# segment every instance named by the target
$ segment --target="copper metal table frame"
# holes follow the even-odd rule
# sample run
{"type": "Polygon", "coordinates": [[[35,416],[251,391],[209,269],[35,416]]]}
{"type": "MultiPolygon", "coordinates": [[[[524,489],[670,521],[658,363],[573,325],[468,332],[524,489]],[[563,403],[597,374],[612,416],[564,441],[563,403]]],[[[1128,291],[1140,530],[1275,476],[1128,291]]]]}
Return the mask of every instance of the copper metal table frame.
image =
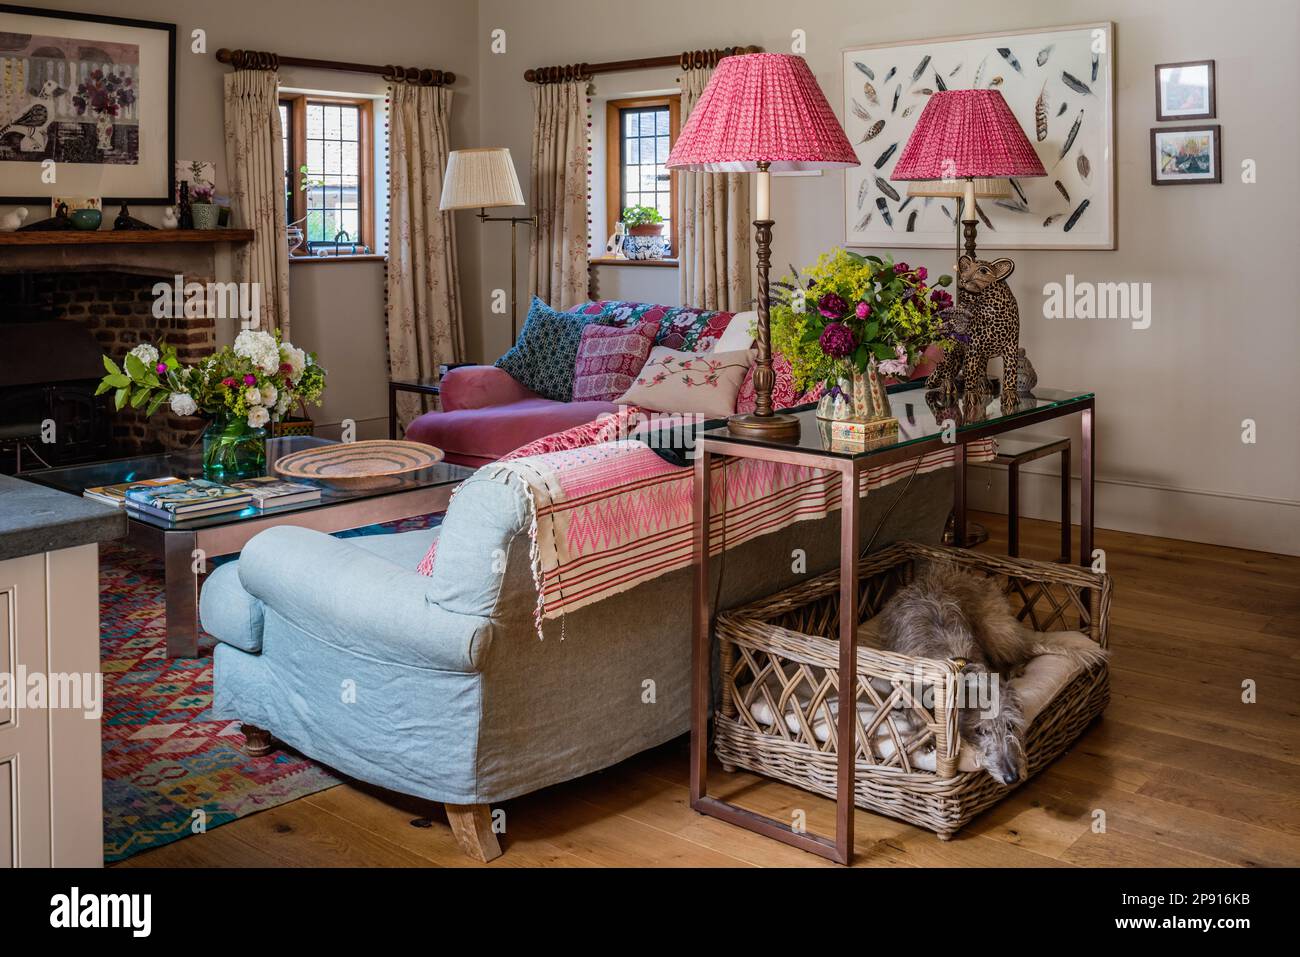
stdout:
{"type": "MultiPolygon", "coordinates": [[[[845,865],[852,862],[854,839],[855,748],[837,748],[836,832],[833,838],[801,830],[781,821],[708,795],[708,724],[712,703],[711,661],[712,655],[709,530],[711,522],[710,491],[714,456],[755,459],[839,472],[841,491],[840,597],[838,687],[853,688],[857,649],[856,572],[861,526],[858,480],[863,471],[915,458],[949,446],[938,436],[855,459],[802,449],[754,445],[715,435],[699,438],[694,463],[692,544],[695,575],[692,656],[692,715],[690,739],[690,804],[694,810],[845,865]]],[[[1091,565],[1094,535],[1095,401],[1089,397],[957,431],[954,453],[954,500],[956,545],[964,545],[966,444],[1054,418],[1080,414],[1082,431],[1080,565],[1091,565]]],[[[837,715],[836,741],[853,741],[854,708],[839,708],[837,715]]]]}

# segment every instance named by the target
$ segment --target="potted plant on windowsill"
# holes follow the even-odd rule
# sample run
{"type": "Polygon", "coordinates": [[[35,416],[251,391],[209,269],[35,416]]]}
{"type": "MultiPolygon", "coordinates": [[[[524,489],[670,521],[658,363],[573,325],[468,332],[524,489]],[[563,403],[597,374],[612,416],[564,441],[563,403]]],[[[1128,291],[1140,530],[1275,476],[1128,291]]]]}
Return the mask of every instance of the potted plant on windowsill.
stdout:
{"type": "Polygon", "coordinates": [[[655,207],[641,205],[624,208],[621,218],[629,233],[624,242],[624,253],[631,259],[659,259],[667,255],[668,249],[667,240],[662,236],[664,225],[663,217],[655,207]]]}
{"type": "Polygon", "coordinates": [[[217,480],[262,475],[266,467],[266,438],[295,403],[305,408],[306,401],[320,405],[326,374],[313,355],[281,341],[279,334],[245,329],[230,345],[188,367],[180,363],[174,346],[142,344],[129,351],[120,367],[108,355],[103,358],[106,373],[96,394],[113,393],[117,410],[130,406],[150,417],[166,403],[177,416],[205,415],[210,420],[202,436],[204,477],[217,480]]]}

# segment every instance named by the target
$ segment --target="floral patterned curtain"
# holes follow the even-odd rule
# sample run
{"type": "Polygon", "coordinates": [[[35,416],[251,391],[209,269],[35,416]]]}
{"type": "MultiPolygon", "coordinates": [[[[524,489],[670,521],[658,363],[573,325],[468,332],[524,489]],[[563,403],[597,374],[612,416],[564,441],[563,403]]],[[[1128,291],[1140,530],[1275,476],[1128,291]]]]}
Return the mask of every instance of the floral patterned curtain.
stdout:
{"type": "Polygon", "coordinates": [[[260,313],[254,328],[282,331],[284,338],[289,339],[289,284],[285,181],[281,126],[278,105],[278,73],[272,70],[238,69],[224,77],[224,125],[228,179],[234,222],[240,226],[255,230],[254,242],[233,246],[233,273],[236,282],[260,283],[260,313]]]}
{"type": "MultiPolygon", "coordinates": [[[[447,88],[401,83],[390,89],[389,140],[389,224],[387,283],[387,322],[389,367],[392,378],[434,378],[441,364],[460,361],[465,353],[453,214],[440,211],[439,205],[449,154],[448,125],[453,93],[447,88]]],[[[405,393],[398,395],[398,420],[402,428],[423,411],[423,397],[405,393]]]]}
{"type": "Polygon", "coordinates": [[[532,201],[538,221],[530,242],[530,292],[556,309],[566,309],[586,300],[588,287],[587,230],[587,131],[585,119],[586,81],[567,81],[534,85],[533,93],[535,116],[532,156],[532,201]]]}
{"type": "MultiPolygon", "coordinates": [[[[682,306],[727,311],[743,311],[752,307],[750,236],[751,230],[748,175],[678,171],[678,175],[679,293],[682,306]]],[[[690,69],[681,78],[681,121],[684,125],[714,71],[709,69],[690,69]]]]}

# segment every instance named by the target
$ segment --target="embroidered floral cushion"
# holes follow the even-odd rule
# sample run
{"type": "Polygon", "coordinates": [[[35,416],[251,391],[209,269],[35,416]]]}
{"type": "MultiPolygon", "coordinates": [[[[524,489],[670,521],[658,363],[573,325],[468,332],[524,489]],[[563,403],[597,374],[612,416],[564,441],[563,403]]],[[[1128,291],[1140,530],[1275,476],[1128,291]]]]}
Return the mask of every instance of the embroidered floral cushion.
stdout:
{"type": "Polygon", "coordinates": [[[606,320],[604,311],[576,313],[554,311],[539,299],[534,298],[518,340],[508,352],[496,361],[495,366],[502,369],[518,382],[544,398],[564,402],[572,401],[576,357],[583,330],[589,322],[606,320]]]}
{"type": "Polygon", "coordinates": [[[729,325],[734,313],[655,304],[607,300],[588,303],[575,307],[573,311],[589,315],[603,315],[605,321],[627,326],[645,321],[658,320],[660,324],[656,345],[682,351],[701,352],[711,349],[729,325]]]}
{"type": "Polygon", "coordinates": [[[614,401],[629,389],[634,379],[643,367],[654,342],[660,323],[656,320],[647,320],[630,327],[604,325],[589,323],[582,331],[576,359],[572,397],[574,401],[614,401]]]}
{"type": "Polygon", "coordinates": [[[710,417],[729,416],[735,407],[737,394],[752,363],[752,353],[748,350],[702,354],[656,346],[630,389],[617,400],[620,404],[636,405],[650,410],[685,413],[697,413],[710,417]]]}

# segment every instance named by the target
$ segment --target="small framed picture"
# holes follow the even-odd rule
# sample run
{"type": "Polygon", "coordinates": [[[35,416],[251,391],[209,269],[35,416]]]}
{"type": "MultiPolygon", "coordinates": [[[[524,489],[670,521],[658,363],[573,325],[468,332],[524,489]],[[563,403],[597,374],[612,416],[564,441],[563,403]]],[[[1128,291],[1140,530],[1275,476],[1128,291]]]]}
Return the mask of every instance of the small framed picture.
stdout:
{"type": "Polygon", "coordinates": [[[1212,125],[1151,128],[1151,172],[1153,185],[1167,185],[1183,183],[1221,183],[1221,142],[1220,125],[1212,125]]]}
{"type": "Polygon", "coordinates": [[[1155,65],[1155,76],[1157,104],[1156,121],[1203,119],[1216,117],[1215,92],[1215,60],[1202,60],[1155,65]]]}

